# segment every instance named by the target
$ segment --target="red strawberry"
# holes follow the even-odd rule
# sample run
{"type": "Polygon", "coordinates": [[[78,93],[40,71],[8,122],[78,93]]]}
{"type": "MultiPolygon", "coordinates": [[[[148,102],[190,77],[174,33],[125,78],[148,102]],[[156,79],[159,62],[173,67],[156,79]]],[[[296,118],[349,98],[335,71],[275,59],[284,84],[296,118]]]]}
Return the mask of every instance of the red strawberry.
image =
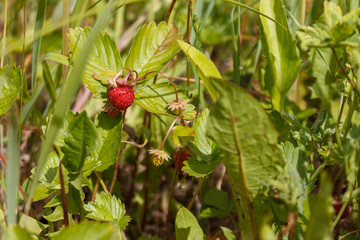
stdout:
{"type": "Polygon", "coordinates": [[[114,88],[110,87],[109,87],[108,91],[108,95],[110,103],[118,109],[120,110],[124,110],[126,109],[133,104],[134,100],[134,93],[133,86],[131,85],[118,84],[118,86],[114,88]]]}
{"type": "Polygon", "coordinates": [[[119,115],[120,111],[119,109],[118,109],[109,102],[105,105],[105,110],[104,110],[106,114],[113,118],[115,118],[119,115]]]}
{"type": "Polygon", "coordinates": [[[180,150],[176,151],[174,159],[174,166],[180,171],[184,165],[184,161],[187,161],[189,157],[191,157],[192,156],[183,149],[178,149],[180,150]]]}

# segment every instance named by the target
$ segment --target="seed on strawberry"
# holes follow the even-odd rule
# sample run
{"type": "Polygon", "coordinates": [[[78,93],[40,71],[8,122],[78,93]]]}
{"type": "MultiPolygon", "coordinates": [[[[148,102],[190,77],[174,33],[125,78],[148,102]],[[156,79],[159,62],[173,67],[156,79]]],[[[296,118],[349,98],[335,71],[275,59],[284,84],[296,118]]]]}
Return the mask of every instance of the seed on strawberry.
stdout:
{"type": "Polygon", "coordinates": [[[124,110],[126,109],[133,104],[135,96],[134,95],[134,91],[131,85],[125,85],[121,84],[114,88],[113,87],[109,87],[108,91],[108,95],[110,103],[118,109],[120,110],[124,110]]]}
{"type": "Polygon", "coordinates": [[[180,149],[176,151],[174,158],[174,165],[179,171],[183,168],[184,164],[184,162],[188,160],[189,156],[190,157],[192,156],[184,149],[180,149]]]}
{"type": "Polygon", "coordinates": [[[120,114],[118,113],[122,112],[113,105],[109,102],[105,105],[105,109],[104,110],[106,114],[113,118],[115,118],[120,114]]]}

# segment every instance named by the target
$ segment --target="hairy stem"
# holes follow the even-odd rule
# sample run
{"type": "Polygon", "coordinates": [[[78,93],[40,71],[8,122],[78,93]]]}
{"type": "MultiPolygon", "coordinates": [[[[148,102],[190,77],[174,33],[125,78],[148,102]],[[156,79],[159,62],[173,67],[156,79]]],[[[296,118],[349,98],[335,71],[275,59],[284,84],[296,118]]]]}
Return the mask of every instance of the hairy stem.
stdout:
{"type": "Polygon", "coordinates": [[[345,76],[347,80],[359,97],[360,97],[360,93],[357,87],[355,82],[352,81],[346,72],[339,59],[337,55],[334,47],[331,48],[331,49],[337,63],[341,70],[345,76]]]}
{"type": "Polygon", "coordinates": [[[146,74],[147,75],[153,73],[159,73],[166,77],[170,82],[172,85],[174,89],[176,97],[176,101],[180,100],[178,98],[178,93],[175,85],[171,79],[168,75],[160,71],[151,71],[146,74]]]}
{"type": "Polygon", "coordinates": [[[65,227],[67,227],[69,226],[68,209],[66,196],[65,189],[64,179],[63,175],[62,166],[61,160],[60,159],[59,166],[59,174],[60,178],[61,192],[62,203],[63,207],[63,211],[64,223],[65,227]]]}
{"type": "Polygon", "coordinates": [[[166,134],[162,143],[160,150],[163,150],[164,146],[165,143],[167,138],[169,135],[171,130],[177,121],[179,119],[183,117],[181,114],[180,116],[179,116],[173,121],[166,134]]]}
{"type": "Polygon", "coordinates": [[[173,0],[171,4],[167,13],[166,19],[166,23],[168,23],[169,19],[173,9],[176,2],[176,0],[173,0]]]}

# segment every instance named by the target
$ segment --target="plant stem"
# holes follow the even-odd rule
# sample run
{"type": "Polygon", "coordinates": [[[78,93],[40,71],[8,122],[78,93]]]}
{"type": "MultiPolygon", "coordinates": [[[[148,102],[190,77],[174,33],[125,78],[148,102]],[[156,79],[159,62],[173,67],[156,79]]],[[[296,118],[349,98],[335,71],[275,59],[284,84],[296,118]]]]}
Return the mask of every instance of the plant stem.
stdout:
{"type": "Polygon", "coordinates": [[[95,199],[95,198],[99,185],[100,182],[99,179],[97,179],[93,192],[91,200],[92,203],[95,199]]]}
{"type": "Polygon", "coordinates": [[[2,48],[2,52],[0,64],[0,67],[3,68],[5,52],[6,40],[7,23],[7,12],[8,8],[7,5],[8,1],[6,0],[5,1],[5,9],[4,24],[3,37],[2,48]]]}
{"type": "Polygon", "coordinates": [[[173,9],[176,2],[176,0],[173,0],[171,4],[167,13],[166,19],[166,23],[168,23],[169,19],[173,9]]]}
{"type": "Polygon", "coordinates": [[[163,140],[160,150],[163,150],[164,146],[165,143],[167,138],[169,135],[171,130],[179,118],[184,117],[181,115],[179,116],[173,121],[166,134],[163,140]]]}
{"type": "Polygon", "coordinates": [[[347,80],[353,88],[355,92],[356,92],[359,97],[360,97],[360,93],[357,87],[355,82],[352,81],[346,72],[339,59],[337,55],[334,47],[331,47],[332,52],[338,65],[345,76],[347,80]]]}
{"type": "Polygon", "coordinates": [[[204,181],[204,177],[201,177],[198,185],[195,191],[195,192],[192,197],[187,207],[188,211],[189,210],[191,209],[194,202],[196,198],[196,197],[200,191],[202,187],[204,181]]]}
{"type": "MultiPolygon", "coordinates": [[[[146,222],[148,205],[149,189],[149,161],[150,155],[148,150],[150,149],[150,141],[149,141],[146,146],[145,161],[145,168],[146,166],[145,173],[144,192],[144,203],[142,216],[141,227],[141,231],[144,231],[145,226],[146,222]]],[[[150,131],[151,127],[151,114],[150,112],[146,112],[145,114],[145,118],[147,118],[147,127],[150,131]]],[[[149,139],[151,139],[151,135],[150,134],[149,139]]]]}
{"type": "Polygon", "coordinates": [[[146,73],[148,74],[146,75],[153,73],[159,73],[166,77],[170,82],[172,85],[174,89],[176,97],[176,101],[180,100],[178,98],[178,93],[175,85],[171,79],[168,75],[160,71],[151,71],[146,73]]]}
{"type": "Polygon", "coordinates": [[[62,203],[63,207],[63,211],[64,223],[65,227],[67,227],[69,226],[68,209],[66,196],[65,189],[64,179],[62,169],[61,159],[59,162],[59,174],[60,178],[61,192],[62,203]]]}
{"type": "Polygon", "coordinates": [[[115,183],[118,171],[119,161],[121,154],[122,150],[121,146],[120,149],[117,159],[115,166],[113,178],[111,184],[109,191],[111,194],[115,183]]]}
{"type": "Polygon", "coordinates": [[[171,208],[171,204],[173,197],[173,195],[175,187],[178,177],[178,170],[176,167],[175,170],[173,177],[172,183],[171,190],[168,202],[168,207],[166,215],[166,218],[163,229],[162,238],[164,240],[166,236],[167,225],[169,220],[170,212],[171,208]]]}
{"type": "Polygon", "coordinates": [[[103,190],[106,192],[104,193],[108,193],[106,186],[101,177],[95,170],[94,172],[98,179],[100,183],[103,188],[103,190]]]}

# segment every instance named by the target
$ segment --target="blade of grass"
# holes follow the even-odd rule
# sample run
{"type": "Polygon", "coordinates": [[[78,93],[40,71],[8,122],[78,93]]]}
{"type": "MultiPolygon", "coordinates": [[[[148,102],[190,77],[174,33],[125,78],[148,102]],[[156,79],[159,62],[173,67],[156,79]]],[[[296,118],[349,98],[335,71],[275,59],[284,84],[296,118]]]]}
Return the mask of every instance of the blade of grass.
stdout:
{"type": "Polygon", "coordinates": [[[20,121],[22,125],[25,124],[36,103],[36,102],[45,86],[45,84],[43,81],[36,89],[35,91],[28,102],[26,104],[22,111],[21,120],[22,121],[20,121]]]}
{"type": "Polygon", "coordinates": [[[9,160],[8,163],[8,167],[6,170],[6,195],[7,217],[7,221],[8,225],[15,225],[17,222],[18,195],[18,191],[17,187],[19,178],[19,169],[20,147],[19,143],[18,132],[19,128],[18,128],[16,119],[14,111],[11,111],[10,116],[10,123],[8,153],[7,155],[9,160]]]}
{"type": "Polygon", "coordinates": [[[236,84],[240,85],[240,69],[239,56],[238,52],[239,50],[237,47],[237,36],[235,30],[235,25],[236,25],[234,21],[235,21],[234,17],[235,7],[233,7],[231,14],[231,28],[232,38],[233,56],[233,62],[234,80],[236,84]]]}
{"type": "Polygon", "coordinates": [[[45,84],[46,87],[49,95],[52,101],[54,102],[56,101],[56,97],[55,90],[54,81],[51,75],[49,67],[46,61],[42,61],[43,71],[43,76],[45,84]]]}
{"type": "MultiPolygon", "coordinates": [[[[69,31],[69,27],[70,7],[70,1],[68,0],[63,0],[63,13],[62,17],[63,19],[62,38],[62,51],[63,55],[67,56],[69,53],[69,43],[67,35],[69,31]]],[[[65,82],[66,76],[67,66],[63,65],[63,79],[65,82]]]]}
{"type": "Polygon", "coordinates": [[[54,113],[48,128],[45,138],[41,147],[37,167],[29,193],[28,201],[26,202],[25,211],[28,212],[33,197],[38,183],[39,178],[44,167],[46,163],[46,159],[54,141],[60,125],[62,122],[66,112],[76,93],[79,87],[82,74],[88,58],[94,46],[96,40],[99,35],[101,30],[104,29],[108,22],[111,11],[114,5],[114,0],[111,0],[107,5],[106,9],[101,15],[96,22],[94,27],[92,31],[80,52],[78,59],[78,61],[72,70],[69,76],[65,81],[61,93],[62,97],[62,101],[57,102],[54,109],[54,113]]]}
{"type": "Polygon", "coordinates": [[[283,29],[287,30],[287,28],[285,27],[280,23],[274,19],[268,16],[253,8],[244,4],[237,2],[236,2],[232,0],[224,0],[222,1],[230,3],[236,5],[237,5],[241,7],[245,8],[258,14],[265,17],[282,27],[283,29]]]}
{"type": "Polygon", "coordinates": [[[33,91],[36,87],[36,79],[37,73],[38,63],[40,52],[42,36],[41,32],[42,32],[43,25],[45,17],[45,12],[47,4],[47,0],[40,0],[37,13],[35,26],[34,31],[34,38],[32,50],[32,67],[31,84],[31,88],[33,91]],[[39,36],[35,36],[37,32],[40,32],[39,36]]]}
{"type": "MultiPolygon", "coordinates": [[[[79,19],[81,19],[98,14],[104,11],[104,9],[103,5],[99,5],[99,7],[94,8],[85,12],[86,13],[82,16],[78,15],[71,16],[65,23],[61,20],[51,23],[47,25],[43,28],[41,34],[39,31],[26,33],[27,38],[26,39],[25,46],[28,47],[33,41],[36,37],[43,36],[47,35],[57,30],[63,26],[64,23],[65,24],[70,23],[79,19]]],[[[14,40],[14,41],[7,45],[5,49],[1,51],[1,54],[8,54],[18,49],[18,45],[22,45],[23,41],[22,39],[17,39],[19,40],[14,40]]],[[[119,8],[127,4],[132,3],[146,1],[144,0],[121,0],[123,1],[118,1],[117,6],[119,8]]]]}

